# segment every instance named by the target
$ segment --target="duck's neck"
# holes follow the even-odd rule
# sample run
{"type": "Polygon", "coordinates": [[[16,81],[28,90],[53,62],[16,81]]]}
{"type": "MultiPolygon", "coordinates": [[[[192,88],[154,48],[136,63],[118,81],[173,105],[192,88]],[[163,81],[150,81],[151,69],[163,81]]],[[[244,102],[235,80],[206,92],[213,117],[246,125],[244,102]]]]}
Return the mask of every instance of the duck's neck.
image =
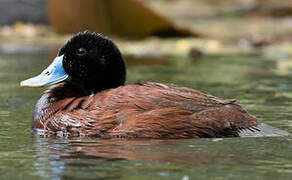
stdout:
{"type": "Polygon", "coordinates": [[[115,61],[115,63],[111,63],[111,66],[108,68],[95,69],[91,69],[87,72],[89,73],[81,79],[77,77],[69,77],[65,82],[65,88],[69,88],[73,91],[81,96],[85,96],[102,91],[108,89],[115,88],[119,86],[121,86],[125,84],[126,76],[126,70],[124,62],[122,58],[119,58],[121,59],[115,61]]]}
{"type": "Polygon", "coordinates": [[[116,88],[116,87],[124,85],[124,80],[119,82],[117,81],[114,82],[110,80],[106,80],[101,79],[97,80],[91,79],[80,81],[81,80],[76,80],[68,79],[65,83],[63,87],[64,88],[70,89],[75,93],[73,94],[77,94],[81,96],[87,96],[93,93],[96,93],[107,89],[116,88]]]}
{"type": "Polygon", "coordinates": [[[49,93],[50,97],[54,97],[56,99],[61,99],[71,97],[79,97],[88,96],[94,93],[94,94],[107,89],[116,88],[116,87],[124,85],[124,81],[118,82],[113,83],[112,81],[111,83],[104,81],[105,82],[99,81],[81,81],[73,80],[69,78],[69,79],[62,83],[55,85],[48,89],[47,93],[49,93]]]}

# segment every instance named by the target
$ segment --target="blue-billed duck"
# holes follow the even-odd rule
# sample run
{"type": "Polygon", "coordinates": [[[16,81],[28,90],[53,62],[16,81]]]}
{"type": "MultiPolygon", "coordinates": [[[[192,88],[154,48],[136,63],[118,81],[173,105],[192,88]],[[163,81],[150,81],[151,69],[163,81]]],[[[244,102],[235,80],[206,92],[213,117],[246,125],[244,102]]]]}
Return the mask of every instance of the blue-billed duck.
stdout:
{"type": "Polygon", "coordinates": [[[21,82],[21,87],[41,87],[47,85],[51,85],[38,101],[35,107],[33,118],[32,129],[39,129],[51,134],[63,134],[71,136],[88,136],[106,138],[191,138],[216,137],[239,137],[242,130],[258,131],[259,121],[233,100],[224,100],[194,89],[175,85],[141,81],[134,84],[125,85],[126,73],[126,66],[118,47],[108,38],[96,33],[86,31],[75,35],[60,49],[57,56],[49,67],[37,76],[21,82]]]}

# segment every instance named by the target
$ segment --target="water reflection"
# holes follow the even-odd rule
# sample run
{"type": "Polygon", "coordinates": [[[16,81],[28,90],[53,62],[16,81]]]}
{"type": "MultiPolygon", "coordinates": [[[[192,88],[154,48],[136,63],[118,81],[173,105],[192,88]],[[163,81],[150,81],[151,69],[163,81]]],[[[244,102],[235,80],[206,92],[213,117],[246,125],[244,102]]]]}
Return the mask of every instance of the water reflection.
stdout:
{"type": "MultiPolygon", "coordinates": [[[[62,139],[42,138],[37,136],[34,137],[35,147],[38,153],[43,153],[43,155],[39,154],[39,156],[52,154],[57,155],[55,161],[81,159],[87,160],[89,159],[97,161],[110,161],[125,160],[129,161],[133,160],[136,161],[143,160],[148,161],[181,163],[188,164],[213,163],[223,161],[233,161],[236,159],[229,157],[222,157],[210,154],[205,154],[199,151],[182,152],[186,149],[175,148],[186,144],[184,140],[151,140],[147,139],[143,140],[108,139],[81,138],[69,139],[66,140],[62,139]]],[[[190,145],[189,148],[194,149],[201,149],[200,145],[190,145]]]]}

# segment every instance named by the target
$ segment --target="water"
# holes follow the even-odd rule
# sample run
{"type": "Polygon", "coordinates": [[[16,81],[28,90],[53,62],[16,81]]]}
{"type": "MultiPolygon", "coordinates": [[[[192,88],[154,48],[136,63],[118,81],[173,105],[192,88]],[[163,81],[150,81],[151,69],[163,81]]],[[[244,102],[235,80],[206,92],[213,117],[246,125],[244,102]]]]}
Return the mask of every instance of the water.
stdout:
{"type": "MultiPolygon", "coordinates": [[[[45,52],[41,54],[34,54],[0,55],[0,175],[0,179],[140,179],[179,179],[183,180],[196,179],[277,179],[292,179],[292,137],[240,138],[210,139],[166,140],[105,140],[90,138],[76,138],[70,139],[52,138],[41,138],[30,134],[30,127],[34,105],[44,89],[19,89],[19,82],[40,72],[48,63],[49,59],[54,57],[45,52]]],[[[260,121],[288,131],[292,133],[292,111],[291,107],[292,99],[292,72],[281,73],[280,62],[272,59],[266,59],[259,56],[237,54],[228,56],[211,56],[192,61],[185,59],[172,58],[168,63],[157,61],[156,65],[142,64],[132,59],[128,61],[128,84],[140,80],[148,80],[160,82],[170,82],[202,90],[223,98],[236,98],[252,114],[258,117],[260,121]]]]}

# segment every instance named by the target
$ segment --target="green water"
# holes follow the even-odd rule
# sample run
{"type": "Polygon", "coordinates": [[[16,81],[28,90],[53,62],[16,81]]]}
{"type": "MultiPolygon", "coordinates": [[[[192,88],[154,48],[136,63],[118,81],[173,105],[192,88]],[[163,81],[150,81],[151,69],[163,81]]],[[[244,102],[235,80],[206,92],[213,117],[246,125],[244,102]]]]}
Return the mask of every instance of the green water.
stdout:
{"type": "MultiPolygon", "coordinates": [[[[36,54],[0,55],[0,179],[137,179],[179,179],[183,180],[196,179],[291,179],[292,175],[292,137],[242,138],[214,139],[164,140],[104,140],[88,138],[61,139],[57,138],[42,138],[33,136],[30,132],[31,117],[34,105],[44,89],[19,89],[19,81],[39,73],[48,64],[49,54],[36,54]]],[[[162,82],[170,82],[202,90],[223,98],[236,98],[252,114],[258,117],[261,121],[288,131],[292,133],[292,71],[279,76],[278,61],[271,59],[265,59],[258,56],[233,55],[229,56],[218,56],[204,57],[198,60],[192,61],[184,59],[180,61],[172,57],[169,63],[157,63],[153,65],[144,65],[135,60],[128,60],[128,84],[139,80],[148,80],[162,82]]]]}

